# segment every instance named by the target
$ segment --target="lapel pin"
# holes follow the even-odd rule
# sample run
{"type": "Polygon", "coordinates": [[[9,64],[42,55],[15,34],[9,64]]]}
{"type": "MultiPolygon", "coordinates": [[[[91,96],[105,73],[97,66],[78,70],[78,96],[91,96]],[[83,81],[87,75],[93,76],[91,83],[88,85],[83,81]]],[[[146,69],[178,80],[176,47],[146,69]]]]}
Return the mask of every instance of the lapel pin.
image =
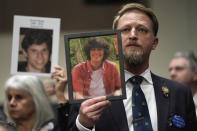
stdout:
{"type": "Polygon", "coordinates": [[[172,123],[175,127],[180,128],[181,128],[185,127],[185,123],[184,119],[180,116],[176,115],[174,115],[172,119],[172,123]]]}
{"type": "Polygon", "coordinates": [[[167,97],[169,96],[169,89],[165,86],[163,86],[162,89],[164,96],[167,97]]]}

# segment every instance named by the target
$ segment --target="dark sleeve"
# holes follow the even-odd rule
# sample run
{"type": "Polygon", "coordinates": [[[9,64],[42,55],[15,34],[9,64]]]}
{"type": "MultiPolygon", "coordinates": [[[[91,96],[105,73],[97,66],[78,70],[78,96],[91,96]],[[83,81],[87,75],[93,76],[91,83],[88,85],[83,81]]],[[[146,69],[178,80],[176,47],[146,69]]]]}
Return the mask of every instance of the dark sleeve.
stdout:
{"type": "Polygon", "coordinates": [[[68,123],[69,113],[70,104],[67,102],[68,103],[60,104],[58,105],[57,110],[57,120],[60,131],[66,131],[68,123]]]}
{"type": "Polygon", "coordinates": [[[176,106],[180,108],[176,110],[181,114],[182,111],[182,116],[184,117],[185,121],[185,131],[197,131],[197,122],[195,108],[192,95],[191,91],[189,87],[185,86],[185,88],[181,88],[180,90],[176,90],[177,95],[175,96],[179,96],[176,103],[174,104],[180,104],[176,106]],[[180,106],[185,106],[185,110],[183,107],[180,106]]]}
{"type": "MultiPolygon", "coordinates": [[[[179,83],[180,84],[176,84],[172,89],[174,89],[170,91],[173,91],[170,93],[174,95],[171,95],[172,99],[171,100],[171,109],[172,119],[174,115],[178,115],[182,117],[183,118],[185,122],[185,126],[184,128],[180,128],[180,130],[185,131],[197,131],[197,124],[195,108],[192,95],[190,88],[186,86],[179,83]]],[[[173,130],[173,131],[176,130],[178,131],[178,128],[174,125],[176,124],[172,124],[171,129],[170,131],[173,130]]]]}
{"type": "Polygon", "coordinates": [[[80,104],[72,104],[74,105],[70,105],[69,115],[70,113],[68,120],[68,126],[67,127],[68,131],[79,131],[76,126],[76,119],[78,115],[80,106],[80,104]]]}
{"type": "MultiPolygon", "coordinates": [[[[188,122],[187,126],[188,124],[187,129],[188,127],[187,131],[197,131],[197,121],[195,108],[192,95],[191,91],[190,90],[186,93],[188,94],[187,97],[188,95],[187,100],[187,104],[188,102],[187,108],[188,106],[187,111],[187,124],[188,122]]],[[[189,90],[189,87],[188,88],[189,90]]]]}

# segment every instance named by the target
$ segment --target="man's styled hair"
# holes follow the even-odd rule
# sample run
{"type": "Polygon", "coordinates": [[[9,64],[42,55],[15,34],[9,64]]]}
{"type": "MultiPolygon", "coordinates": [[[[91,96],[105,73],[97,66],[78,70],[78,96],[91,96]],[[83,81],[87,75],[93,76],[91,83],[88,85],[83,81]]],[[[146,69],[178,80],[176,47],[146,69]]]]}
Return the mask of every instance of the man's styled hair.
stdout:
{"type": "Polygon", "coordinates": [[[113,29],[117,29],[118,23],[120,18],[126,13],[133,10],[137,10],[142,12],[144,13],[151,19],[153,27],[154,36],[158,36],[157,35],[159,24],[156,16],[150,8],[148,8],[141,4],[137,3],[129,3],[131,4],[127,4],[122,7],[117,14],[114,19],[113,24],[113,29]]]}
{"type": "Polygon", "coordinates": [[[15,124],[13,123],[6,122],[4,121],[0,121],[0,127],[2,127],[6,130],[4,131],[18,131],[18,130],[15,124]]]}
{"type": "Polygon", "coordinates": [[[84,46],[84,51],[86,55],[88,60],[91,60],[90,54],[90,50],[93,49],[102,49],[104,50],[104,54],[103,61],[106,60],[110,53],[109,48],[109,44],[102,38],[96,37],[92,37],[94,38],[90,38],[86,44],[84,46]]]}
{"type": "Polygon", "coordinates": [[[197,58],[194,54],[193,51],[187,51],[185,52],[176,52],[173,58],[182,57],[187,59],[188,61],[189,67],[191,71],[193,71],[197,70],[197,58]]]}
{"type": "Polygon", "coordinates": [[[22,43],[22,47],[27,53],[27,50],[29,47],[30,46],[33,44],[40,45],[44,42],[46,43],[50,54],[51,54],[52,46],[52,31],[50,30],[32,29],[28,29],[25,33],[24,39],[23,39],[22,43]]]}
{"type": "Polygon", "coordinates": [[[6,95],[4,106],[5,113],[6,113],[8,117],[8,121],[14,122],[10,116],[8,112],[8,89],[22,90],[23,91],[27,92],[30,96],[35,105],[36,115],[36,122],[35,122],[33,130],[40,130],[41,127],[49,121],[55,119],[54,114],[51,106],[44,90],[43,84],[41,80],[37,77],[36,76],[24,75],[14,75],[7,80],[5,84],[5,97],[6,95]]]}

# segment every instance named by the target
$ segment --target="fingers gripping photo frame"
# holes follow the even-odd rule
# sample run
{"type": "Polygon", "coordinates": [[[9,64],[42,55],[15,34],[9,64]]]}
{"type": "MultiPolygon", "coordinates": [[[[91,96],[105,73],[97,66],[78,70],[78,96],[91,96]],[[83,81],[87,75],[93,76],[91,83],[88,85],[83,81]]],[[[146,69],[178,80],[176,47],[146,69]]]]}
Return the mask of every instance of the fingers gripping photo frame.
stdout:
{"type": "Polygon", "coordinates": [[[99,96],[106,96],[110,100],[118,100],[125,99],[126,97],[125,84],[124,73],[123,60],[121,39],[120,30],[106,30],[108,31],[88,32],[84,33],[68,34],[64,35],[65,44],[66,60],[67,69],[68,83],[69,99],[70,103],[79,103],[87,99],[92,98],[99,96]]]}

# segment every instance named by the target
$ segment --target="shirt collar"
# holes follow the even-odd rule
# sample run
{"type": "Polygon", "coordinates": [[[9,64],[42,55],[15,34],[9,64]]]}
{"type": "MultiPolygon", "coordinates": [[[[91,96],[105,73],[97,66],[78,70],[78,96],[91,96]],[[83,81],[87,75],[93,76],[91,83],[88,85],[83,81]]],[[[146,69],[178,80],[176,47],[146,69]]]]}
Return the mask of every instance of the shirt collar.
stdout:
{"type": "MultiPolygon", "coordinates": [[[[141,72],[140,76],[144,77],[145,81],[151,84],[153,84],[152,80],[151,75],[150,69],[149,68],[147,69],[142,73],[141,72]]],[[[134,76],[134,74],[126,70],[124,70],[125,72],[125,82],[127,82],[129,78],[130,78],[134,76]]]]}

